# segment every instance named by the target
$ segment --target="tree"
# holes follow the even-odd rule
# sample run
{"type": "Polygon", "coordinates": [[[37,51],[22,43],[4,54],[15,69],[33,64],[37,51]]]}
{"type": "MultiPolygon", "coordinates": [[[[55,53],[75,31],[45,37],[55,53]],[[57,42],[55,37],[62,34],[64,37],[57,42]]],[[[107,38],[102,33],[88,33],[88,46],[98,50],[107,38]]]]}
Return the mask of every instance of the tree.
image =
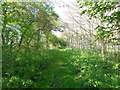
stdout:
{"type": "Polygon", "coordinates": [[[102,53],[105,54],[106,49],[105,45],[111,43],[117,45],[118,45],[118,43],[120,39],[117,35],[120,31],[119,32],[120,28],[120,25],[118,24],[120,20],[120,11],[119,11],[115,9],[119,7],[119,3],[117,2],[99,2],[101,1],[95,2],[82,2],[78,1],[81,7],[80,8],[86,7],[88,8],[84,10],[81,14],[81,15],[85,14],[85,13],[89,15],[90,18],[98,18],[102,24],[97,26],[95,29],[97,30],[97,33],[95,37],[96,37],[96,40],[100,40],[102,44],[102,53]]]}
{"type": "Polygon", "coordinates": [[[48,46],[48,44],[49,32],[50,34],[52,29],[53,30],[57,28],[56,24],[55,26],[57,19],[58,21],[58,15],[53,11],[53,7],[52,7],[48,4],[44,2],[37,3],[33,2],[12,2],[14,3],[7,2],[3,2],[2,5],[2,18],[3,16],[2,23],[2,27],[3,25],[2,31],[2,35],[3,47],[4,47],[10,50],[10,51],[14,49],[15,50],[19,51],[22,48],[24,50],[23,46],[24,47],[30,47],[34,46],[38,48],[35,49],[42,47],[42,42],[45,42],[46,40],[46,46],[48,46]]]}

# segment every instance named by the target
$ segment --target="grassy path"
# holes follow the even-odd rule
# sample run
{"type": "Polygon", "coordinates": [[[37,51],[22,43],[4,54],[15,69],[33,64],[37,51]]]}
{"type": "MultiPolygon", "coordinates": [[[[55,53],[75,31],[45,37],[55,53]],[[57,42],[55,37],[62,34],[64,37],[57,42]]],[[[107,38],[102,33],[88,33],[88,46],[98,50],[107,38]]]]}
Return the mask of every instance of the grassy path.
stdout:
{"type": "Polygon", "coordinates": [[[103,88],[115,88],[120,87],[120,86],[118,83],[119,73],[118,75],[119,66],[117,62],[108,62],[111,61],[109,60],[114,61],[114,59],[109,57],[108,59],[102,60],[102,59],[98,54],[94,54],[87,51],[74,50],[66,49],[54,49],[50,50],[46,50],[39,52],[41,53],[35,52],[37,53],[32,53],[32,52],[27,54],[25,53],[20,54],[20,56],[16,58],[13,62],[10,62],[10,64],[6,64],[2,66],[4,66],[3,79],[3,87],[19,88],[23,87],[24,88],[28,88],[32,87],[37,88],[87,88],[93,87],[98,88],[96,87],[103,88]]]}
{"type": "MultiPolygon", "coordinates": [[[[87,56],[88,54],[83,53],[83,54],[77,51],[76,53],[74,50],[74,54],[72,51],[56,51],[58,52],[51,51],[50,56],[53,57],[51,64],[50,62],[46,70],[43,71],[43,79],[44,79],[42,83],[41,84],[42,86],[40,87],[51,88],[80,88],[81,86],[84,87],[95,87],[100,84],[106,87],[108,87],[109,84],[105,83],[106,82],[108,82],[107,79],[106,80],[104,83],[101,82],[106,79],[105,75],[102,81],[102,78],[105,73],[109,73],[111,75],[113,74],[111,70],[112,68],[112,64],[110,63],[105,62],[98,60],[101,59],[97,56],[94,56],[93,54],[89,56],[87,56]],[[104,68],[105,66],[108,67],[108,71],[106,67],[105,70],[103,73],[102,67],[104,68]],[[71,62],[75,62],[73,64],[69,63],[71,62]],[[100,74],[100,76],[97,75],[100,74]],[[100,81],[98,80],[101,79],[100,81]],[[93,86],[92,84],[93,82],[93,86]],[[92,81],[89,81],[90,80],[92,81]],[[92,86],[89,86],[90,85],[92,86]]],[[[116,83],[115,83],[117,86],[117,79],[115,79],[116,83]]],[[[112,71],[116,73],[116,71],[114,70],[112,71]]]]}
{"type": "Polygon", "coordinates": [[[73,73],[72,72],[72,68],[70,71],[70,64],[69,67],[67,63],[66,65],[67,60],[70,58],[71,54],[70,53],[72,52],[68,53],[63,51],[56,51],[58,52],[51,51],[51,57],[53,57],[53,58],[52,62],[49,63],[47,69],[43,71],[43,81],[44,82],[40,83],[41,87],[51,88],[49,87],[54,88],[61,87],[61,88],[63,87],[65,88],[74,87],[72,88],[77,87],[77,83],[74,79],[73,73]]]}

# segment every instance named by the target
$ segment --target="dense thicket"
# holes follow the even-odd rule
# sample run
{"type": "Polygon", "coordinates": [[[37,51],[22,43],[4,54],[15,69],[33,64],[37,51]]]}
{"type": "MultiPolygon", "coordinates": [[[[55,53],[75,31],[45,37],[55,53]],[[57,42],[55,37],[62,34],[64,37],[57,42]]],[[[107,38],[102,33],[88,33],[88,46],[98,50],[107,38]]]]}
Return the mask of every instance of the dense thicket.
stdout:
{"type": "MultiPolygon", "coordinates": [[[[64,31],[66,30],[61,30],[62,28],[66,29],[67,25],[66,23],[61,24],[60,17],[54,12],[53,8],[49,2],[3,2],[2,1],[0,9],[1,15],[0,22],[2,25],[0,28],[2,28],[1,39],[2,37],[2,84],[3,88],[120,88],[120,84],[118,78],[120,77],[119,73],[120,69],[119,61],[120,57],[119,51],[111,52],[109,54],[105,54],[106,50],[105,45],[109,43],[116,46],[117,50],[119,50],[119,34],[120,24],[119,26],[120,17],[119,19],[120,11],[116,8],[120,7],[118,2],[88,2],[82,3],[79,1],[80,8],[88,7],[80,13],[79,17],[84,14],[87,14],[90,19],[94,18],[99,20],[102,24],[99,25],[92,29],[97,33],[94,36],[95,40],[89,40],[91,44],[97,40],[101,40],[103,44],[101,49],[103,53],[101,54],[96,46],[92,45],[88,45],[91,48],[84,48],[85,42],[82,47],[75,48],[70,49],[69,45],[75,43],[70,43],[62,38],[58,38],[57,36],[53,34],[53,31],[64,31]],[[110,15],[106,14],[111,11],[110,15]]],[[[69,33],[67,32],[68,36],[66,35],[67,39],[76,37],[72,40],[82,41],[80,35],[75,31],[69,33]]],[[[83,41],[87,41],[88,37],[83,39],[83,41]]],[[[90,35],[90,39],[92,39],[93,35],[90,35]]],[[[76,28],[71,26],[73,28],[67,28],[70,31],[69,29],[76,28]]],[[[84,34],[87,35],[89,34],[84,34]]],[[[80,44],[82,43],[77,43],[80,44]]]]}
{"type": "Polygon", "coordinates": [[[103,61],[103,58],[96,53],[90,52],[92,51],[87,51],[85,50],[81,51],[78,49],[70,50],[72,49],[49,49],[51,50],[46,50],[39,52],[32,52],[19,54],[14,54],[15,57],[14,58],[11,56],[5,57],[7,56],[3,56],[4,61],[3,65],[3,88],[119,88],[119,82],[118,80],[119,76],[119,72],[118,74],[119,67],[117,61],[112,61],[116,58],[112,58],[111,56],[107,56],[103,61]],[[9,63],[6,63],[8,59],[8,57],[12,57],[9,59],[9,63]]]}
{"type": "MultiPolygon", "coordinates": [[[[2,7],[2,27],[3,25],[2,32],[2,36],[3,48],[7,50],[7,51],[16,50],[18,51],[22,49],[25,50],[25,48],[29,48],[32,47],[37,50],[43,47],[49,47],[50,43],[52,44],[52,30],[56,30],[58,29],[58,25],[57,20],[59,19],[58,15],[54,12],[52,7],[48,4],[47,3],[43,3],[25,2],[27,3],[23,2],[16,3],[18,2],[11,3],[7,2],[3,2],[2,7]],[[51,35],[51,38],[50,37],[51,35]],[[50,41],[51,40],[51,43],[50,41]]],[[[56,37],[54,36],[54,38],[58,38],[56,37]]]]}

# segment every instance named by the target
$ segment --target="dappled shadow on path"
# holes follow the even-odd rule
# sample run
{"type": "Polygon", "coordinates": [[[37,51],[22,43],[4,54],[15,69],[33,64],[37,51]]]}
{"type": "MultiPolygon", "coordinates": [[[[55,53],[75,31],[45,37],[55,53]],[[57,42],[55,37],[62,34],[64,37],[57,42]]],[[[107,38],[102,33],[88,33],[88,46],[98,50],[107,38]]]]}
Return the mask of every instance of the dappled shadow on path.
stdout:
{"type": "MultiPolygon", "coordinates": [[[[96,88],[113,88],[118,87],[118,67],[114,66],[117,64],[114,62],[108,62],[108,61],[104,59],[104,61],[99,55],[95,55],[91,53],[86,52],[86,53],[81,51],[67,50],[63,51],[58,50],[60,51],[55,51],[56,53],[54,57],[54,54],[53,56],[55,59],[55,61],[51,63],[45,71],[43,71],[44,83],[43,87],[61,88],[96,88]]],[[[54,51],[54,50],[52,51],[51,49],[51,52],[55,52],[54,51]]]]}
{"type": "Polygon", "coordinates": [[[117,62],[109,62],[109,57],[106,58],[108,59],[101,59],[103,58],[98,55],[87,51],[81,51],[78,49],[70,50],[72,49],[52,49],[48,50],[44,50],[38,53],[29,52],[29,54],[22,53],[13,60],[8,64],[6,63],[8,62],[7,58],[8,57],[4,58],[3,75],[3,87],[20,88],[20,87],[24,88],[28,87],[27,88],[33,87],[31,88],[117,88],[119,87],[118,82],[118,74],[119,66],[117,62]]]}

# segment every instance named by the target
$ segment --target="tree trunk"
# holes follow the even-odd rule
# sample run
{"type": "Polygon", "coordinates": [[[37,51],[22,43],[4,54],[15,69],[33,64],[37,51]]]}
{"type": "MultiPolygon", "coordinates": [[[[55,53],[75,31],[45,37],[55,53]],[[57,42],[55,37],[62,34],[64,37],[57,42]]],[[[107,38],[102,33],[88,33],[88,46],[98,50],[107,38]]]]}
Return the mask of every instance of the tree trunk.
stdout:
{"type": "Polygon", "coordinates": [[[6,20],[7,16],[6,15],[7,9],[5,8],[6,4],[5,1],[2,8],[3,17],[3,21],[2,34],[2,43],[5,44],[5,38],[3,33],[4,33],[6,26],[6,24],[7,20],[6,22],[7,18],[6,20]]]}
{"type": "Polygon", "coordinates": [[[106,50],[106,46],[104,42],[104,39],[100,39],[99,42],[100,40],[101,48],[101,52],[102,56],[105,56],[106,50]]]}
{"type": "Polygon", "coordinates": [[[49,37],[49,34],[46,34],[46,48],[49,48],[49,39],[48,41],[49,37]]]}

